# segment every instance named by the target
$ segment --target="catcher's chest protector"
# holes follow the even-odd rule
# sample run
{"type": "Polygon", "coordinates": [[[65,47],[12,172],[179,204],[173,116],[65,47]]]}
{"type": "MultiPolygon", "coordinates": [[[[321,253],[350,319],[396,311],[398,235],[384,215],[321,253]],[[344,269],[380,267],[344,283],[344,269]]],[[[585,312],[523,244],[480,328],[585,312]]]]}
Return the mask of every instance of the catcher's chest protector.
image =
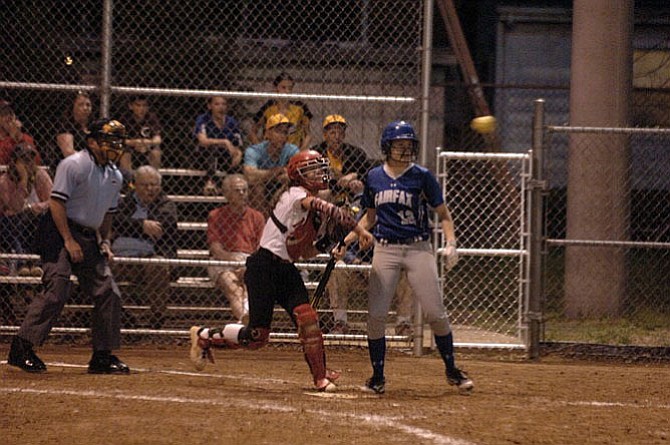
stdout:
{"type": "Polygon", "coordinates": [[[305,220],[296,226],[292,234],[287,237],[286,242],[287,250],[289,255],[293,261],[303,260],[315,257],[319,253],[314,244],[317,234],[318,223],[317,220],[317,214],[314,210],[310,210],[305,220]]]}

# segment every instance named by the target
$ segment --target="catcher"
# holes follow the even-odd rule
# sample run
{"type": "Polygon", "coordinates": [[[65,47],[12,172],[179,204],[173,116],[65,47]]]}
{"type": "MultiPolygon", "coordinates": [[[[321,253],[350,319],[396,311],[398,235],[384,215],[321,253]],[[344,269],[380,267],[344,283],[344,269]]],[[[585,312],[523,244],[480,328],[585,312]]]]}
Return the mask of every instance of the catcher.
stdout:
{"type": "Polygon", "coordinates": [[[213,363],[211,347],[257,349],[263,347],[269,340],[274,304],[279,304],[285,309],[297,327],[305,358],[312,374],[316,390],[330,392],[336,389],[334,382],[339,376],[339,372],[327,370],[322,333],[318,325],[317,313],[309,303],[307,290],[294,261],[311,258],[318,253],[317,246],[324,251],[333,247],[331,242],[317,242],[318,227],[323,224],[332,225],[347,231],[354,230],[360,238],[370,234],[359,228],[349,213],[317,197],[318,191],[327,189],[330,178],[329,161],[317,152],[309,150],[300,152],[292,157],[287,166],[289,182],[279,194],[277,201],[265,226],[258,250],[247,258],[245,280],[248,291],[249,307],[249,324],[228,324],[221,328],[194,326],[190,329],[191,342],[190,357],[197,370],[203,370],[208,360],[213,363]]]}

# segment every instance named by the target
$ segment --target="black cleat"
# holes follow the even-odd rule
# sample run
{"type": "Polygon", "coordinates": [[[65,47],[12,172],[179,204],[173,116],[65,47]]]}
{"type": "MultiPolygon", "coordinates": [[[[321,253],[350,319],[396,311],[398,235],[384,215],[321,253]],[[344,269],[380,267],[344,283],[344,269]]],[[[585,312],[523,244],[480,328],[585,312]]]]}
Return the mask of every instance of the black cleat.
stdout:
{"type": "Polygon", "coordinates": [[[43,361],[36,355],[32,348],[32,344],[26,340],[19,337],[15,336],[12,342],[7,361],[9,365],[18,367],[27,372],[34,373],[38,373],[45,372],[47,368],[43,361]]]}
{"type": "Polygon", "coordinates": [[[94,353],[89,363],[88,370],[88,374],[130,374],[130,368],[116,356],[111,354],[98,353],[94,353]]]}
{"type": "Polygon", "coordinates": [[[452,371],[447,371],[447,381],[449,385],[456,386],[463,393],[470,393],[474,388],[474,382],[470,379],[466,373],[455,367],[452,371]]]}
{"type": "Polygon", "coordinates": [[[363,389],[367,392],[372,392],[376,394],[384,394],[385,390],[385,378],[377,379],[371,377],[367,380],[363,389]]]}

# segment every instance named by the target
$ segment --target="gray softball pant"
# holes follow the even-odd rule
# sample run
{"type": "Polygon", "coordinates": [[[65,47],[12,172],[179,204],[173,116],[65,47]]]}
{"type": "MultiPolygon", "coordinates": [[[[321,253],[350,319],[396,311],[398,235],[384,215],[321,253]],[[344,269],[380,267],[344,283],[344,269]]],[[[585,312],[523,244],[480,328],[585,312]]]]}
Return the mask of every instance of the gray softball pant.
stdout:
{"type": "Polygon", "coordinates": [[[438,281],[437,265],[432,246],[427,240],[406,245],[377,243],[375,244],[368,290],[368,338],[372,340],[381,338],[385,336],[386,320],[390,306],[400,275],[401,269],[406,269],[409,284],[423,311],[424,319],[429,324],[435,335],[443,336],[448,334],[451,330],[447,313],[443,303],[442,294],[438,281]]]}

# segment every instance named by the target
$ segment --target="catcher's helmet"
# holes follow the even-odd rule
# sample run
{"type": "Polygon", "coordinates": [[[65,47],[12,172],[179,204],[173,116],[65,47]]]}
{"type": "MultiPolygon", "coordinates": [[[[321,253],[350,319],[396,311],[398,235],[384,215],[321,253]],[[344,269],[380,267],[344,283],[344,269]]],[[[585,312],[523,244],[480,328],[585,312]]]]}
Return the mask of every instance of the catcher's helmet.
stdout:
{"type": "Polygon", "coordinates": [[[328,188],[330,177],[330,164],[328,159],[323,157],[319,152],[312,150],[308,150],[299,152],[290,159],[287,168],[287,173],[289,178],[292,183],[303,186],[311,191],[324,190],[328,188]]]}
{"type": "Polygon", "coordinates": [[[409,140],[413,142],[412,147],[412,154],[415,159],[418,154],[418,138],[412,125],[405,121],[400,120],[389,123],[383,130],[381,138],[381,151],[386,157],[390,156],[392,142],[398,140],[409,140]]]}
{"type": "Polygon", "coordinates": [[[126,127],[118,121],[107,118],[103,118],[92,123],[89,127],[89,133],[86,137],[96,140],[105,154],[108,161],[115,162],[120,158],[124,149],[124,141],[126,137],[126,127]]]}

